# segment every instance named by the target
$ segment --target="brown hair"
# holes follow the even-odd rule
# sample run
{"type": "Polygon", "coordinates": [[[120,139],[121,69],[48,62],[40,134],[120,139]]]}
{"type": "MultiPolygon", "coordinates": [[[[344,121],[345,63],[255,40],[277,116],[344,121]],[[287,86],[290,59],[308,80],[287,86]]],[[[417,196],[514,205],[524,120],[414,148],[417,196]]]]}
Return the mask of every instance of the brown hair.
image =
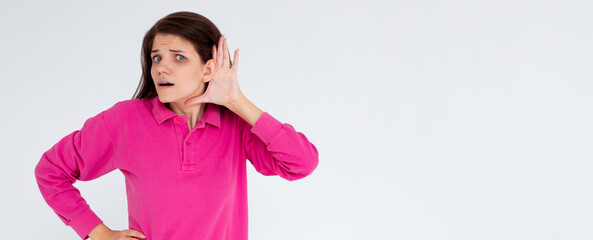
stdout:
{"type": "MultiPolygon", "coordinates": [[[[151,73],[152,60],[150,56],[154,39],[157,33],[175,34],[191,42],[194,48],[204,63],[212,58],[212,46],[218,43],[221,34],[217,27],[207,18],[199,14],[186,11],[180,11],[168,15],[157,21],[145,34],[142,44],[141,55],[142,75],[137,89],[132,98],[132,99],[141,98],[149,98],[157,96],[157,94],[151,73]]],[[[208,83],[206,83],[206,88],[208,87],[208,83]]]]}

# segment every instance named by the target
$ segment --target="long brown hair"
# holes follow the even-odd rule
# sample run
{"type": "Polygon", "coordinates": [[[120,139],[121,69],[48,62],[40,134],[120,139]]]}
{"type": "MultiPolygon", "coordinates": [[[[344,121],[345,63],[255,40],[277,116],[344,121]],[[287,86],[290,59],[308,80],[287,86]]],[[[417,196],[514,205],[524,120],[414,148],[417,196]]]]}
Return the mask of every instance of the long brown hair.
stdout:
{"type": "MultiPolygon", "coordinates": [[[[142,75],[137,89],[132,98],[132,99],[141,98],[149,98],[157,96],[157,94],[151,73],[152,60],[150,56],[154,39],[157,33],[175,34],[191,42],[197,52],[204,63],[212,58],[212,46],[218,43],[218,40],[221,36],[219,29],[207,18],[197,13],[185,11],[180,11],[168,15],[157,21],[145,34],[142,45],[141,54],[142,75]]],[[[206,88],[209,86],[207,81],[206,88]]]]}

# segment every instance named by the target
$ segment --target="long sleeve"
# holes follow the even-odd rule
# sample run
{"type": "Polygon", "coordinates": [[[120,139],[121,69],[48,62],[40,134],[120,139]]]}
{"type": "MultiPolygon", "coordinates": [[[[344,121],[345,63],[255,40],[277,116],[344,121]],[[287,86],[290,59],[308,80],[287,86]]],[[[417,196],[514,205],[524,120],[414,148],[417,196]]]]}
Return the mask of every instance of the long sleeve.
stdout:
{"type": "Polygon", "coordinates": [[[93,180],[114,170],[113,159],[115,151],[115,141],[105,122],[105,110],[97,115],[86,120],[82,128],[67,135],[42,155],[41,159],[35,168],[35,177],[42,195],[47,203],[65,224],[71,227],[83,239],[87,239],[90,232],[102,221],[92,210],[73,183],[77,180],[86,181],[93,180]]]}
{"type": "Polygon", "coordinates": [[[306,137],[303,133],[298,132],[289,124],[280,122],[265,111],[253,126],[243,120],[243,148],[246,153],[247,157],[257,171],[266,176],[277,175],[290,181],[301,179],[311,174],[316,168],[318,164],[318,153],[317,149],[306,137]]]}

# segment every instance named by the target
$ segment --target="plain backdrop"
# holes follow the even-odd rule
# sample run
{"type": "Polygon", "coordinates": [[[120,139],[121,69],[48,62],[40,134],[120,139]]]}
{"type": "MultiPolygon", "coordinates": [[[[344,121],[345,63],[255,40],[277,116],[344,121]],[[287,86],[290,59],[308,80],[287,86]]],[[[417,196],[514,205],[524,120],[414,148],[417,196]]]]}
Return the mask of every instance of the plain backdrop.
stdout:
{"type": "MultiPolygon", "coordinates": [[[[239,84],[244,94],[260,108],[305,134],[319,150],[320,164],[312,175],[292,183],[277,176],[262,176],[248,164],[249,214],[249,238],[258,240],[297,239],[593,239],[593,127],[593,44],[593,3],[589,1],[304,1],[3,1],[0,6],[1,152],[0,237],[8,239],[77,239],[75,232],[61,221],[44,200],[35,181],[34,168],[44,152],[68,134],[82,127],[84,121],[122,100],[131,99],[140,79],[140,46],[145,32],[159,19],[172,12],[184,10],[200,13],[213,21],[227,37],[230,50],[240,48],[239,84]]],[[[74,184],[107,226],[115,230],[128,228],[124,176],[118,169],[98,179],[74,184]]]]}

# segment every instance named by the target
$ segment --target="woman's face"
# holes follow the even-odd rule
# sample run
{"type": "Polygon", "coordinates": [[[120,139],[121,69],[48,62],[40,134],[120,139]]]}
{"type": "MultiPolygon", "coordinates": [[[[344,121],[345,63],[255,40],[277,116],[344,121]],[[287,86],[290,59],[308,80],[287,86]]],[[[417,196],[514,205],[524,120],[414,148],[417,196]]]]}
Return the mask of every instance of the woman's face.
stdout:
{"type": "Polygon", "coordinates": [[[205,65],[191,43],[187,40],[179,36],[171,34],[164,34],[158,33],[154,39],[151,52],[151,62],[152,60],[151,73],[159,99],[163,103],[173,102],[182,105],[188,99],[192,97],[201,95],[204,91],[207,80],[203,77],[206,69],[205,65]],[[168,82],[175,85],[170,86],[161,86],[160,82],[168,82]]]}

